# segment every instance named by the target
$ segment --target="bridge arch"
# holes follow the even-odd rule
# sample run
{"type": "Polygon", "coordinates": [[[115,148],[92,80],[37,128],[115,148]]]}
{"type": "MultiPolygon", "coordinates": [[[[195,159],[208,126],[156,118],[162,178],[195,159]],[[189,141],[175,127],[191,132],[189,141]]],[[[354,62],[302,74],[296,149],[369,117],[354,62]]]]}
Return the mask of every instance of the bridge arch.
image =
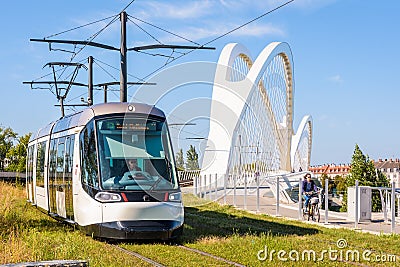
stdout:
{"type": "MultiPolygon", "coordinates": [[[[262,173],[292,172],[295,159],[292,155],[293,146],[292,142],[293,136],[293,73],[292,69],[293,63],[291,50],[287,43],[273,42],[265,47],[257,58],[253,61],[247,49],[242,45],[235,43],[226,45],[222,51],[216,69],[213,88],[210,118],[210,128],[207,145],[213,148],[205,151],[203,161],[210,163],[201,170],[205,174],[211,173],[226,174],[239,174],[245,171],[252,171],[262,173]],[[232,112],[225,115],[220,107],[223,102],[232,112]],[[226,131],[223,135],[219,129],[223,125],[226,131]]],[[[300,146],[296,143],[296,147],[300,146]]]]}
{"type": "Polygon", "coordinates": [[[309,114],[308,116],[304,116],[300,124],[296,133],[293,137],[292,142],[291,157],[293,170],[297,171],[302,170],[307,170],[310,165],[311,152],[312,142],[312,118],[309,114]]]}

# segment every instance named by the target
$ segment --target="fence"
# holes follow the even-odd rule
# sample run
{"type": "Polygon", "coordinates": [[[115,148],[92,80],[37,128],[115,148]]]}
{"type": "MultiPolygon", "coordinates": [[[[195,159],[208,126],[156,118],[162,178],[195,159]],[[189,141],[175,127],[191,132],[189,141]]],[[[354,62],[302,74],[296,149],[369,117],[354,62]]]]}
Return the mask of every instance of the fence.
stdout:
{"type": "Polygon", "coordinates": [[[10,182],[20,182],[25,183],[26,178],[26,174],[25,173],[11,172],[0,172],[0,179],[1,181],[10,182]]]}
{"type": "MultiPolygon", "coordinates": [[[[246,210],[278,216],[283,216],[303,220],[303,212],[302,185],[303,177],[306,172],[293,173],[287,174],[268,174],[243,173],[239,175],[211,174],[203,175],[199,172],[182,175],[181,180],[193,186],[182,189],[185,192],[189,192],[199,197],[213,201],[217,201],[223,204],[229,204],[246,210]],[[187,181],[192,178],[192,183],[187,181]]],[[[371,190],[379,190],[382,201],[382,212],[374,213],[371,219],[366,221],[361,218],[361,210],[360,191],[367,187],[358,187],[358,182],[355,187],[354,206],[347,212],[338,212],[329,210],[329,206],[334,204],[333,195],[328,193],[328,179],[325,183],[323,203],[320,203],[321,211],[321,222],[328,224],[336,224],[353,228],[359,229],[360,225],[367,230],[375,231],[373,230],[395,233],[400,233],[396,226],[396,219],[400,221],[400,189],[396,189],[393,182],[392,187],[368,187],[371,190]],[[348,215],[351,213],[355,215],[351,219],[348,215]]],[[[317,182],[317,186],[322,187],[321,183],[317,182]]]]}
{"type": "Polygon", "coordinates": [[[200,170],[192,170],[190,171],[178,171],[178,178],[180,186],[184,186],[182,187],[193,185],[193,181],[196,177],[200,176],[200,170]]]}

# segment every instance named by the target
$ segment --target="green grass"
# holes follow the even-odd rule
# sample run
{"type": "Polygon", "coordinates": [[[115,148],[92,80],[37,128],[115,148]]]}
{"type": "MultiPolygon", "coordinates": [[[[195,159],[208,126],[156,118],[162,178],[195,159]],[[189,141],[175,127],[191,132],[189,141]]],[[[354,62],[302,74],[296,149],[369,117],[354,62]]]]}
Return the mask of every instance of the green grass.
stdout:
{"type": "Polygon", "coordinates": [[[0,264],[61,259],[70,260],[88,260],[91,266],[152,266],[140,260],[127,255],[121,254],[121,252],[105,243],[94,240],[69,226],[59,223],[30,205],[26,202],[24,188],[18,188],[8,184],[0,183],[0,264]]]}
{"type": "MultiPolygon", "coordinates": [[[[230,206],[223,206],[214,203],[202,206],[186,209],[186,226],[185,230],[189,229],[182,238],[182,242],[189,246],[205,251],[248,266],[265,266],[269,261],[259,261],[256,254],[266,246],[270,250],[283,250],[289,253],[292,249],[301,252],[305,250],[314,250],[318,258],[322,250],[337,249],[336,243],[338,239],[345,239],[349,245],[342,251],[357,250],[361,253],[366,249],[376,251],[373,253],[400,255],[400,237],[395,235],[386,235],[378,236],[356,232],[344,229],[330,229],[314,225],[305,224],[301,222],[272,217],[267,215],[258,215],[235,209],[230,206]],[[200,227],[207,224],[207,228],[200,227]]],[[[344,263],[332,262],[327,255],[323,262],[302,261],[296,262],[290,262],[290,266],[312,266],[319,265],[339,266],[344,263]]],[[[275,252],[274,265],[279,266],[285,266],[289,264],[278,260],[275,252]]],[[[399,266],[400,258],[396,258],[399,266]]]]}
{"type": "MultiPolygon", "coordinates": [[[[191,195],[184,195],[185,207],[185,224],[184,233],[177,241],[183,245],[201,250],[223,258],[249,266],[324,266],[344,266],[342,262],[332,261],[326,256],[322,262],[305,261],[289,262],[279,261],[275,252],[271,263],[268,258],[261,262],[257,257],[257,253],[267,247],[268,251],[275,250],[283,250],[287,252],[295,250],[301,253],[304,249],[316,251],[318,257],[323,250],[337,249],[336,241],[341,238],[347,240],[348,246],[344,251],[349,249],[362,251],[368,249],[378,253],[400,255],[400,237],[396,235],[386,235],[378,236],[341,229],[329,229],[315,225],[311,225],[296,221],[264,215],[257,215],[225,205],[225,206],[199,199],[191,195]]],[[[88,260],[91,266],[148,266],[148,264],[125,254],[105,243],[97,241],[70,227],[57,222],[26,203],[24,190],[4,183],[0,183],[0,264],[9,263],[63,259],[88,260]]],[[[155,241],[153,242],[129,242],[119,243],[122,247],[133,250],[167,266],[229,266],[229,264],[182,249],[169,243],[155,241]]],[[[376,266],[379,264],[362,261],[364,264],[376,266]]],[[[386,263],[381,266],[394,266],[395,263],[386,263]]],[[[397,258],[397,265],[400,265],[400,258],[397,258]]]]}

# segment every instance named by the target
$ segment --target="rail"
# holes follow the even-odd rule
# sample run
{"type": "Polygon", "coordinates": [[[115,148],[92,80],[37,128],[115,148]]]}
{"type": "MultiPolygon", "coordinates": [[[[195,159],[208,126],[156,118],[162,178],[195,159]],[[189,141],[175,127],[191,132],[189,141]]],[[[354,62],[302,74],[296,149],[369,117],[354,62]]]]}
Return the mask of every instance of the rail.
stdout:
{"type": "Polygon", "coordinates": [[[85,267],[89,266],[88,262],[87,261],[77,260],[53,260],[51,261],[30,262],[28,262],[20,263],[0,265],[0,267],[44,267],[42,266],[51,267],[85,267]]]}
{"type": "Polygon", "coordinates": [[[0,172],[0,181],[9,182],[20,182],[25,183],[26,179],[26,175],[25,173],[13,172],[0,172]]]}

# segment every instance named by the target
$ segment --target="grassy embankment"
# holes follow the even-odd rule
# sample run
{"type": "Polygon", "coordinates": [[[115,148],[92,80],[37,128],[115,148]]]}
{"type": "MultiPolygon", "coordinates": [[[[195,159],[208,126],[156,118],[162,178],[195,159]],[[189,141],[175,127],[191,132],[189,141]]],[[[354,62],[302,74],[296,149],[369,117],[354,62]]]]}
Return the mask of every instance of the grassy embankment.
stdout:
{"type": "MultiPolygon", "coordinates": [[[[376,236],[368,234],[357,233],[350,230],[328,229],[321,227],[264,215],[257,215],[234,209],[230,206],[221,206],[214,203],[207,203],[199,205],[200,200],[186,195],[185,204],[189,207],[185,207],[186,224],[183,236],[178,241],[183,244],[248,266],[264,266],[271,265],[269,254],[272,250],[296,251],[300,253],[298,261],[283,262],[279,260],[275,251],[272,258],[274,266],[313,266],[317,265],[342,266],[341,262],[329,260],[329,255],[324,255],[324,261],[314,262],[309,260],[301,261],[301,253],[306,249],[315,251],[318,258],[323,250],[339,250],[336,245],[337,239],[346,239],[348,246],[342,250],[344,260],[346,250],[359,250],[361,259],[364,250],[368,249],[373,251],[369,258],[373,259],[375,255],[388,254],[400,255],[400,237],[389,235],[376,236]],[[267,247],[268,255],[267,260],[261,261],[257,258],[257,253],[267,247]]],[[[57,222],[26,203],[24,189],[6,184],[0,182],[0,264],[15,262],[36,261],[59,259],[89,260],[91,266],[148,266],[148,264],[125,254],[106,244],[95,240],[70,227],[57,222]]],[[[124,243],[120,245],[140,253],[152,259],[168,266],[224,266],[222,262],[161,242],[143,242],[141,243],[124,243]]],[[[400,265],[400,259],[395,263],[386,263],[381,266],[389,266],[400,265]]],[[[368,265],[378,265],[375,263],[360,261],[368,265]]],[[[286,253],[283,258],[289,258],[286,253]]],[[[259,255],[264,257],[264,252],[259,255]]],[[[291,255],[296,258],[296,253],[291,255]]]]}

